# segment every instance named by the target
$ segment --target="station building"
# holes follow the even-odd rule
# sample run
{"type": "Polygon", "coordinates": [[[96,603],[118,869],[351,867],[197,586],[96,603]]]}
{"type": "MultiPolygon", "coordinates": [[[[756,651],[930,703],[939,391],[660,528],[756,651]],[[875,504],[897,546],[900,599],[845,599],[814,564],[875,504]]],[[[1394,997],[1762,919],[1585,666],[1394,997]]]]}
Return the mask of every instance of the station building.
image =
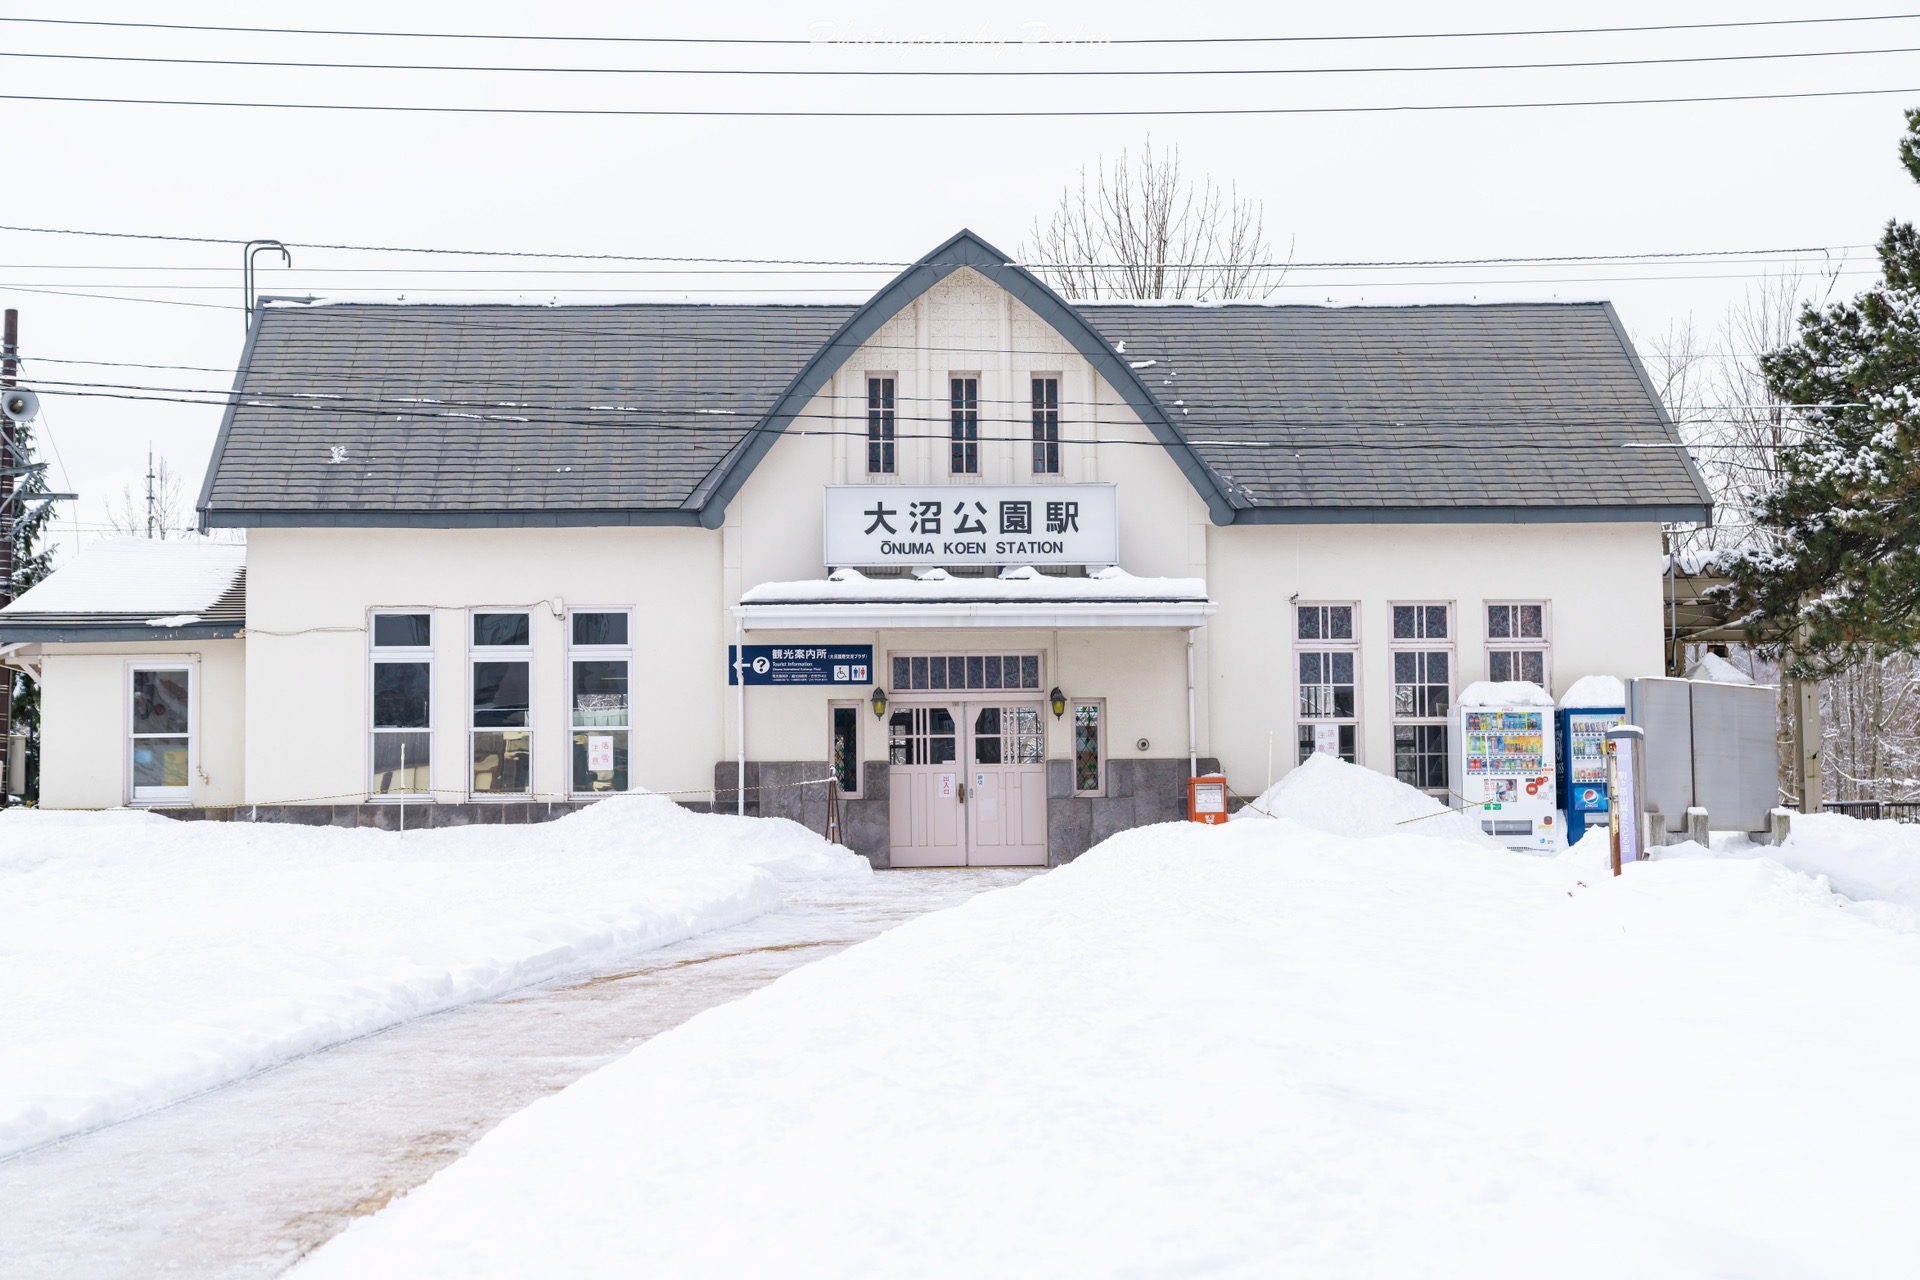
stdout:
{"type": "Polygon", "coordinates": [[[1181,816],[1189,774],[1220,769],[1247,796],[1317,750],[1446,794],[1451,700],[1476,679],[1528,679],[1558,691],[1586,674],[1662,674],[1662,522],[1705,520],[1709,499],[1612,308],[1604,303],[1357,307],[1071,303],[973,234],[959,233],[860,305],[262,305],[198,502],[203,528],[244,531],[244,542],[101,543],[0,612],[0,659],[42,683],[42,803],[50,808],[152,805],[196,815],[381,825],[537,820],[630,788],[822,826],[834,778],[846,842],[881,866],[1058,864],[1118,830],[1181,816]]]}

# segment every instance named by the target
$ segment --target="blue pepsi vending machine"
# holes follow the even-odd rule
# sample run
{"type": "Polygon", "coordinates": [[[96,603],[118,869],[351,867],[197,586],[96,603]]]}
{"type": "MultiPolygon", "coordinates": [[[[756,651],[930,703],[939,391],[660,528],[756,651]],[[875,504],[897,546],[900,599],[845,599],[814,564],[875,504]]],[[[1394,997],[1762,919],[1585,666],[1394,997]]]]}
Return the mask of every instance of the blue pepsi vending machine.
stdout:
{"type": "Polygon", "coordinates": [[[1588,708],[1564,707],[1558,712],[1560,745],[1558,779],[1561,803],[1567,819],[1566,838],[1570,846],[1582,837],[1587,826],[1605,823],[1608,819],[1609,805],[1606,759],[1607,748],[1606,731],[1625,721],[1625,708],[1588,708]]]}

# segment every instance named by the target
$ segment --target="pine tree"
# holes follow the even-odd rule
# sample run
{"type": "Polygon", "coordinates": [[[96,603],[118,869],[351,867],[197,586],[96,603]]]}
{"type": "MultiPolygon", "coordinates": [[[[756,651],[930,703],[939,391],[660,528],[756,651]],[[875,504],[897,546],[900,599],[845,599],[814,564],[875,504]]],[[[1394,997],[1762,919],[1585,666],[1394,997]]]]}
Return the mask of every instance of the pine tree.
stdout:
{"type": "MultiPolygon", "coordinates": [[[[7,433],[13,445],[13,465],[24,470],[16,479],[15,518],[11,530],[14,543],[12,594],[17,598],[51,572],[53,550],[43,545],[43,537],[55,511],[51,503],[21,501],[27,496],[48,491],[44,470],[24,471],[33,462],[33,433],[29,424],[11,424],[7,433]]],[[[38,683],[15,674],[12,682],[11,733],[26,736],[26,775],[23,799],[29,804],[37,803],[39,786],[40,728],[40,692],[38,683]]]]}
{"type": "MultiPolygon", "coordinates": [[[[1729,600],[1754,641],[1784,657],[1787,675],[1805,680],[1830,675],[1867,658],[1920,651],[1920,465],[1915,464],[1920,405],[1920,235],[1911,223],[1890,221],[1878,245],[1884,281],[1853,300],[1801,314],[1798,341],[1761,359],[1772,395],[1796,409],[1803,435],[1783,451],[1779,483],[1759,501],[1756,514],[1765,545],[1748,550],[1733,568],[1729,600]]],[[[1908,111],[1900,158],[1920,183],[1920,110],[1908,111]]]]}

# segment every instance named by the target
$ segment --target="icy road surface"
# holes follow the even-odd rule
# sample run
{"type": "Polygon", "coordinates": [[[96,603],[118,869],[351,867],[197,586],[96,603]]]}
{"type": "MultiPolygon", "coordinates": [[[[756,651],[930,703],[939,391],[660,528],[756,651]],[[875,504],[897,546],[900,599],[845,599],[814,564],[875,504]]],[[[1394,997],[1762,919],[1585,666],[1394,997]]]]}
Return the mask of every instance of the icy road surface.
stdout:
{"type": "Polygon", "coordinates": [[[616,970],[556,980],[500,999],[435,1014],[311,1055],[151,1114],[0,1162],[0,1273],[12,1280],[40,1277],[256,1277],[276,1274],[358,1215],[372,1212],[458,1157],[500,1120],[701,1011],[737,998],[791,970],[918,916],[1029,877],[1027,871],[908,871],[856,880],[785,885],[788,907],[739,926],[649,952],[616,970]]]}

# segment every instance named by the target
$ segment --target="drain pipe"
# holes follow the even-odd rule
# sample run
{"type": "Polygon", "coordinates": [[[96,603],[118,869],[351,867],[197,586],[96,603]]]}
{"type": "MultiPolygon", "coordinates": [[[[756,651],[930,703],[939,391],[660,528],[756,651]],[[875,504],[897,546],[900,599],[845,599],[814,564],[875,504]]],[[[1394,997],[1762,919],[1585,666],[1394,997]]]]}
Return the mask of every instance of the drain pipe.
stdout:
{"type": "Polygon", "coordinates": [[[1197,747],[1194,630],[1190,627],[1186,632],[1187,706],[1188,714],[1189,778],[1197,777],[1197,747]]]}
{"type": "Polygon", "coordinates": [[[737,736],[736,781],[736,814],[744,817],[746,751],[744,738],[746,721],[745,708],[744,620],[736,612],[735,678],[737,682],[736,731],[737,736]]]}

